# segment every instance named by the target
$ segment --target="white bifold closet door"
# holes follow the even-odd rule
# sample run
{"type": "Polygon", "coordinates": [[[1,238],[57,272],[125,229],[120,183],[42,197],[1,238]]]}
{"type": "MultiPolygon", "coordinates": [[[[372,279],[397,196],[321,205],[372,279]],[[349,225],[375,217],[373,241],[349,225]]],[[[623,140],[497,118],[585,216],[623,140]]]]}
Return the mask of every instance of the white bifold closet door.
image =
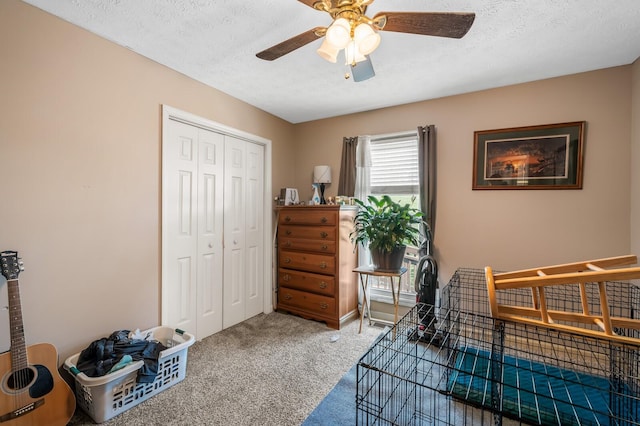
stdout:
{"type": "Polygon", "coordinates": [[[264,264],[263,218],[264,146],[192,125],[169,119],[165,124],[163,143],[162,319],[163,324],[186,330],[201,339],[262,312],[264,292],[264,264]]]}
{"type": "Polygon", "coordinates": [[[263,253],[264,249],[262,223],[264,196],[262,183],[264,155],[262,146],[225,136],[224,227],[225,242],[224,249],[224,283],[223,327],[227,328],[263,311],[264,284],[263,267],[263,253]]]}

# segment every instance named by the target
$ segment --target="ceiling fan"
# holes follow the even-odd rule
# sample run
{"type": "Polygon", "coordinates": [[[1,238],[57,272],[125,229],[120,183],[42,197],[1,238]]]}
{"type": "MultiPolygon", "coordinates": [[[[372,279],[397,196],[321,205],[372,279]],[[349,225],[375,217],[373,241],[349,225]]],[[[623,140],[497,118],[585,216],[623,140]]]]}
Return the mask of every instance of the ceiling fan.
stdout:
{"type": "Polygon", "coordinates": [[[346,64],[353,68],[359,63],[368,63],[367,67],[372,69],[368,55],[376,49],[381,41],[378,31],[387,31],[454,38],[461,38],[468,32],[475,18],[475,13],[447,12],[379,12],[372,19],[366,16],[367,7],[375,0],[297,0],[302,3],[317,10],[329,13],[334,21],[327,27],[316,27],[273,46],[256,54],[258,58],[271,61],[281,57],[322,37],[326,37],[317,52],[320,56],[329,61],[335,63],[339,52],[344,50],[346,64]]]}

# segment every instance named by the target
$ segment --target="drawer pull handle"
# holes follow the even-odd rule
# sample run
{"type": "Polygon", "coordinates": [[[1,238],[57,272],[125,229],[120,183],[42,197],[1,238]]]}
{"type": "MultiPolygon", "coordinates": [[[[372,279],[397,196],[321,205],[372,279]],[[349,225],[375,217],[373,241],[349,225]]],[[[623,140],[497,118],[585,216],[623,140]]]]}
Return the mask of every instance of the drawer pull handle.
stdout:
{"type": "Polygon", "coordinates": [[[329,247],[325,244],[324,243],[321,247],[321,250],[326,251],[328,248],[329,247]]]}
{"type": "Polygon", "coordinates": [[[320,268],[322,269],[326,269],[327,267],[327,263],[325,262],[321,262],[319,265],[320,268]]]}
{"type": "Polygon", "coordinates": [[[288,258],[288,257],[284,259],[284,262],[287,263],[291,263],[291,258],[288,258]]]}
{"type": "Polygon", "coordinates": [[[319,287],[322,289],[326,289],[327,287],[327,283],[323,281],[319,283],[319,287]]]}
{"type": "Polygon", "coordinates": [[[328,219],[326,217],[322,217],[321,220],[321,222],[324,223],[322,224],[327,223],[328,219]]]}
{"type": "Polygon", "coordinates": [[[285,274],[286,275],[283,275],[282,279],[284,280],[282,281],[288,282],[290,279],[291,278],[289,274],[285,274]]]}
{"type": "Polygon", "coordinates": [[[324,303],[321,303],[320,306],[321,309],[326,309],[328,308],[328,304],[324,303]]]}
{"type": "Polygon", "coordinates": [[[285,294],[284,297],[285,300],[290,300],[294,297],[290,294],[285,294]]]}
{"type": "Polygon", "coordinates": [[[292,244],[290,240],[288,240],[285,242],[285,246],[287,247],[291,247],[292,244]]]}
{"type": "Polygon", "coordinates": [[[292,231],[290,230],[286,230],[285,234],[287,235],[291,235],[292,233],[292,231]]]}
{"type": "Polygon", "coordinates": [[[320,233],[320,236],[323,238],[327,238],[328,234],[328,233],[323,231],[323,232],[320,233]]]}
{"type": "Polygon", "coordinates": [[[290,222],[291,220],[290,216],[286,216],[284,219],[285,222],[290,222]]]}

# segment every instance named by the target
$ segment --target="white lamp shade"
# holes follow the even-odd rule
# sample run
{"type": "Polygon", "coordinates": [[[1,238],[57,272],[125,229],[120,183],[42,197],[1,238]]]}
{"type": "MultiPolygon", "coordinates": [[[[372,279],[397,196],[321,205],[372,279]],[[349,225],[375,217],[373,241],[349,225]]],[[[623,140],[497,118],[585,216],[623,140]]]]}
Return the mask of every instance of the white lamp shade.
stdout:
{"type": "Polygon", "coordinates": [[[349,43],[350,39],[350,32],[351,28],[348,20],[344,18],[337,18],[331,25],[327,30],[325,38],[333,46],[338,49],[342,49],[349,43]]]}
{"type": "Polygon", "coordinates": [[[331,170],[330,166],[326,165],[314,166],[314,183],[331,183],[331,170]]]}
{"type": "Polygon", "coordinates": [[[340,50],[327,41],[326,37],[319,49],[317,51],[318,55],[324,59],[330,62],[335,63],[337,62],[337,56],[340,50]]]}
{"type": "Polygon", "coordinates": [[[355,42],[351,42],[346,46],[345,50],[345,54],[346,64],[348,65],[360,62],[366,60],[366,58],[360,51],[356,46],[355,42]]]}
{"type": "Polygon", "coordinates": [[[380,43],[381,38],[379,34],[369,25],[365,23],[361,23],[355,28],[354,33],[354,39],[359,50],[362,55],[367,55],[373,52],[377,48],[380,43]]]}

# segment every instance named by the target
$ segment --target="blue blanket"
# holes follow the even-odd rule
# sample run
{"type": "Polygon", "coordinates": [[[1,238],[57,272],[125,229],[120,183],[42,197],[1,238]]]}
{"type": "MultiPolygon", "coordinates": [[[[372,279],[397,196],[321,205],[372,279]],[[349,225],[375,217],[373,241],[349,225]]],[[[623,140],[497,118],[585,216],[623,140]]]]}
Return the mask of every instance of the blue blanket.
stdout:
{"type": "Polygon", "coordinates": [[[454,396],[474,405],[486,408],[492,408],[492,383],[502,383],[501,398],[498,399],[498,410],[506,416],[515,418],[536,424],[551,425],[608,425],[617,422],[611,420],[620,417],[637,421],[638,408],[637,396],[624,397],[613,391],[608,379],[523,359],[507,356],[494,360],[493,364],[497,370],[497,380],[492,380],[492,363],[489,352],[475,348],[465,348],[458,351],[448,382],[448,391],[454,396]],[[617,413],[621,401],[623,413],[617,413]],[[501,364],[502,372],[498,371],[501,364]]]}

